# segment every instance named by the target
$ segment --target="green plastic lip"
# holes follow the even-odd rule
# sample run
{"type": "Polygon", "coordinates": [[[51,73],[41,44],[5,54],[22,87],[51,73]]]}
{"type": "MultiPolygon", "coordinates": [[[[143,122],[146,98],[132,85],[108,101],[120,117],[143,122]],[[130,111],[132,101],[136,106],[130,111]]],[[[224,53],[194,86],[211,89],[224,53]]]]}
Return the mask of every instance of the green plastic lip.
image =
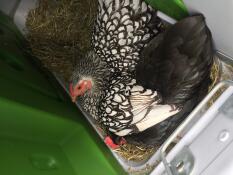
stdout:
{"type": "Polygon", "coordinates": [[[187,11],[187,9],[185,5],[182,0],[175,0],[178,6],[179,5],[183,10],[187,11]]]}
{"type": "Polygon", "coordinates": [[[174,18],[178,20],[183,18],[187,16],[188,16],[188,12],[186,7],[182,0],[146,0],[152,7],[168,15],[169,16],[174,18]]]}

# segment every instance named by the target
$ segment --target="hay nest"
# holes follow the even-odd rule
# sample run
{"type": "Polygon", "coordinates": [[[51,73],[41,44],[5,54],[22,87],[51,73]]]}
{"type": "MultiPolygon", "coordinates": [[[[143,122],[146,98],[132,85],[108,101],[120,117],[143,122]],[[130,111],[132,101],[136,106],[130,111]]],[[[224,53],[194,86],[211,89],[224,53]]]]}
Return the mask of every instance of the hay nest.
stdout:
{"type": "Polygon", "coordinates": [[[154,152],[160,147],[156,147],[150,146],[151,147],[138,146],[131,144],[125,144],[121,146],[120,147],[120,148],[114,150],[114,152],[118,153],[122,157],[129,161],[141,161],[147,159],[152,155],[154,154],[154,152]]]}
{"type": "MultiPolygon", "coordinates": [[[[209,87],[209,92],[214,88],[216,84],[217,84],[221,81],[226,80],[232,80],[233,78],[233,66],[222,61],[216,56],[215,55],[214,63],[211,69],[211,73],[210,78],[211,76],[212,83],[209,87]]],[[[210,107],[218,98],[225,90],[228,87],[224,86],[223,87],[219,89],[209,101],[207,106],[210,107]]]]}
{"type": "MultiPolygon", "coordinates": [[[[26,23],[28,31],[27,36],[33,55],[40,59],[43,65],[51,71],[56,73],[65,80],[68,81],[72,71],[75,60],[83,56],[90,47],[91,35],[97,9],[97,1],[95,0],[39,0],[37,7],[29,12],[26,23]]],[[[130,144],[126,144],[113,151],[119,154],[125,159],[131,161],[140,161],[149,158],[160,147],[151,147],[137,146],[130,144]]],[[[219,62],[215,62],[211,71],[211,78],[213,82],[209,89],[213,88],[219,80],[220,72],[219,62]]]]}
{"type": "Polygon", "coordinates": [[[67,81],[73,69],[72,65],[74,65],[76,59],[82,56],[90,47],[91,36],[91,32],[94,21],[96,15],[97,7],[97,1],[89,0],[38,0],[38,6],[30,11],[27,18],[26,25],[28,30],[27,37],[31,47],[33,54],[41,60],[42,64],[50,70],[57,73],[61,76],[67,81]]]}
{"type": "Polygon", "coordinates": [[[208,89],[209,92],[212,90],[215,85],[219,82],[220,76],[220,68],[221,70],[220,66],[220,62],[218,58],[216,58],[215,57],[214,62],[211,68],[211,72],[210,77],[212,82],[208,89]]]}

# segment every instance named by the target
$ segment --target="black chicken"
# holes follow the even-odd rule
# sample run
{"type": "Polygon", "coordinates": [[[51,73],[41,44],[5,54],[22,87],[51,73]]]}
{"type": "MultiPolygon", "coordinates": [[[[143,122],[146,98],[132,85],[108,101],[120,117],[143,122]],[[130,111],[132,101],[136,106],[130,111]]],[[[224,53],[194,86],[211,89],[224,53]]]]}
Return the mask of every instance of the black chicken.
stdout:
{"type": "Polygon", "coordinates": [[[166,32],[160,34],[152,40],[140,55],[140,59],[136,67],[136,79],[137,83],[145,88],[158,91],[162,98],[161,104],[173,104],[182,110],[177,114],[154,126],[140,133],[127,136],[125,139],[129,142],[136,144],[147,144],[145,145],[155,144],[159,145],[165,141],[172,132],[185,118],[204,97],[208,91],[208,87],[211,83],[210,76],[210,71],[213,61],[213,51],[211,34],[204,21],[204,17],[200,14],[195,16],[189,17],[182,20],[173,26],[166,32]]]}

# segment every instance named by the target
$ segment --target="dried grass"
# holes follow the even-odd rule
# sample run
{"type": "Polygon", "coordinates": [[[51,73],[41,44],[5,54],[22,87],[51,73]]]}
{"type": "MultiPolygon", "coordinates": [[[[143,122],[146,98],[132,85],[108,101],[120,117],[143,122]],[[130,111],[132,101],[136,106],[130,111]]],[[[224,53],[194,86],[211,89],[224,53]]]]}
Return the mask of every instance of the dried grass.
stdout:
{"type": "MultiPolygon", "coordinates": [[[[211,69],[211,76],[212,83],[209,87],[209,93],[220,81],[227,80],[232,80],[233,78],[233,66],[222,61],[217,57],[215,57],[214,63],[211,69]]],[[[208,107],[210,107],[218,98],[226,89],[227,87],[223,86],[225,87],[220,88],[209,101],[208,103],[208,107]]]]}
{"type": "Polygon", "coordinates": [[[48,0],[39,0],[37,7],[29,12],[27,19],[26,24],[28,31],[27,38],[29,41],[33,54],[39,58],[42,62],[42,64],[50,70],[56,72],[65,79],[68,80],[73,69],[72,65],[74,65],[76,59],[78,59],[90,48],[91,34],[92,29],[94,20],[96,15],[97,5],[97,1],[93,0],[48,0]]]}
{"type": "Polygon", "coordinates": [[[127,160],[130,161],[141,161],[147,159],[152,155],[154,154],[154,152],[159,148],[157,147],[150,147],[138,146],[130,144],[125,144],[121,146],[117,149],[113,151],[117,153],[122,157],[127,160]]]}

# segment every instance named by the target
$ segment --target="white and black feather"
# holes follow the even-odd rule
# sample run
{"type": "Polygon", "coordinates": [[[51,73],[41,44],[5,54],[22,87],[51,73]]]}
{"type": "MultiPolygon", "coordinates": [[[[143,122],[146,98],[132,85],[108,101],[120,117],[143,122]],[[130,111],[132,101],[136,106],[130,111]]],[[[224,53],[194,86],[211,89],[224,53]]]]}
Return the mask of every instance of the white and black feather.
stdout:
{"type": "Polygon", "coordinates": [[[99,5],[96,22],[94,28],[92,39],[92,46],[100,58],[108,63],[114,71],[121,71],[126,72],[135,70],[136,63],[139,59],[139,53],[142,48],[159,32],[161,23],[160,19],[156,16],[156,12],[147,4],[142,0],[99,0],[99,5]],[[153,28],[151,27],[153,24],[153,28]]]}
{"type": "Polygon", "coordinates": [[[158,112],[162,110],[167,112],[166,116],[171,116],[174,112],[178,113],[179,109],[170,112],[171,107],[168,105],[159,105],[162,100],[158,93],[149,89],[146,89],[136,84],[136,80],[129,76],[124,75],[124,76],[118,73],[114,73],[112,77],[109,79],[109,83],[105,90],[105,94],[100,102],[99,111],[99,122],[103,124],[108,130],[118,135],[122,136],[138,132],[147,129],[148,125],[144,125],[143,122],[149,118],[159,118],[160,117],[158,112]],[[150,115],[155,112],[157,111],[156,116],[150,115]]]}

